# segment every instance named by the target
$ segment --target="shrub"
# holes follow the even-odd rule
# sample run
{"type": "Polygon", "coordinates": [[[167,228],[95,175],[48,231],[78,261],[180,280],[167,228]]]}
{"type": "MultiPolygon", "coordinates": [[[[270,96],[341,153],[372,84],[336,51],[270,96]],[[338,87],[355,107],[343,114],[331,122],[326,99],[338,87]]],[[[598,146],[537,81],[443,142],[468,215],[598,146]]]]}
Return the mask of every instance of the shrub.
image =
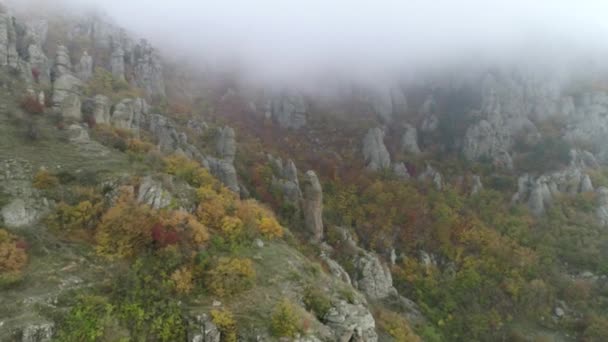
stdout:
{"type": "Polygon", "coordinates": [[[165,172],[175,176],[187,182],[194,187],[209,186],[217,185],[217,180],[205,169],[197,162],[180,155],[172,155],[164,159],[165,165],[165,172]]]}
{"type": "Polygon", "coordinates": [[[279,238],[283,236],[283,228],[274,217],[264,217],[260,219],[259,228],[260,233],[266,238],[269,239],[279,238]]]}
{"type": "Polygon", "coordinates": [[[273,334],[278,337],[293,337],[302,330],[300,324],[300,320],[296,311],[297,309],[295,305],[290,302],[288,298],[284,298],[274,308],[271,318],[271,330],[273,334]]]}
{"type": "Polygon", "coordinates": [[[95,237],[97,244],[96,248],[98,253],[107,257],[112,258],[117,257],[121,258],[134,256],[143,251],[152,244],[152,229],[159,219],[148,206],[139,204],[133,199],[132,194],[127,193],[123,193],[118,200],[115,205],[111,208],[102,216],[101,221],[96,230],[95,237]]]}
{"type": "Polygon", "coordinates": [[[33,184],[34,188],[41,190],[45,190],[50,189],[56,187],[59,183],[59,179],[52,174],[46,169],[40,169],[34,177],[33,184]]]}
{"type": "Polygon", "coordinates": [[[43,114],[45,110],[44,104],[41,104],[36,96],[32,94],[28,95],[27,95],[21,99],[20,104],[20,108],[26,112],[27,113],[32,115],[36,115],[43,114]]]}
{"type": "Polygon", "coordinates": [[[106,333],[106,329],[109,328],[114,307],[105,298],[96,296],[84,296],[78,299],[77,305],[73,307],[59,325],[57,336],[57,341],[98,341],[103,338],[106,333]]]}
{"type": "Polygon", "coordinates": [[[225,309],[220,310],[212,310],[211,313],[212,322],[217,326],[221,334],[221,342],[237,342],[237,331],[236,322],[231,312],[225,309]]]}
{"type": "Polygon", "coordinates": [[[181,294],[187,294],[191,292],[194,288],[193,279],[193,274],[191,269],[185,266],[178,269],[171,274],[170,278],[174,283],[174,287],[176,291],[181,294]]]}
{"type": "Polygon", "coordinates": [[[19,243],[16,237],[4,229],[0,229],[0,274],[18,272],[27,264],[28,257],[24,248],[20,248],[19,243]]]}
{"type": "Polygon", "coordinates": [[[380,310],[375,314],[379,327],[392,337],[394,341],[399,342],[421,342],[420,337],[415,334],[410,326],[408,321],[403,317],[396,313],[388,311],[380,310]]]}
{"type": "Polygon", "coordinates": [[[68,233],[83,229],[92,229],[97,225],[103,211],[103,207],[101,202],[93,202],[86,200],[72,206],[61,201],[57,206],[55,212],[47,217],[46,222],[50,228],[63,233],[68,233]]]}
{"type": "Polygon", "coordinates": [[[319,288],[315,287],[309,287],[305,289],[304,296],[303,300],[307,310],[312,311],[318,319],[322,321],[329,310],[331,309],[332,305],[330,300],[319,288]]]}
{"type": "Polygon", "coordinates": [[[207,287],[214,294],[223,297],[230,296],[243,291],[251,287],[255,278],[255,272],[252,261],[250,259],[232,258],[221,257],[218,261],[216,265],[208,272],[207,287]]]}
{"type": "Polygon", "coordinates": [[[236,215],[241,219],[247,232],[254,234],[262,234],[263,237],[269,239],[279,238],[283,236],[284,232],[283,228],[276,219],[273,213],[258,202],[254,200],[247,200],[238,202],[236,215]]]}

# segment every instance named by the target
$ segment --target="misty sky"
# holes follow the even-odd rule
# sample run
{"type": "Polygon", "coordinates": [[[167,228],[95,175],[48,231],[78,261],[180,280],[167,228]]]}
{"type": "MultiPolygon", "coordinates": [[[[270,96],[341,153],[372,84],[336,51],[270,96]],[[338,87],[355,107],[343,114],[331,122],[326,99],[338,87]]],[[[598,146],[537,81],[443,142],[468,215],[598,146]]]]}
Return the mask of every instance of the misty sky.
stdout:
{"type": "MultiPolygon", "coordinates": [[[[457,58],[464,60],[488,56],[496,58],[525,53],[540,53],[554,56],[586,47],[605,49],[608,45],[608,0],[515,0],[503,1],[481,0],[400,0],[215,0],[65,0],[73,4],[94,5],[104,9],[122,25],[160,45],[173,48],[176,52],[210,60],[234,60],[277,72],[346,65],[360,69],[391,69],[424,62],[444,63],[457,58]]],[[[57,0],[27,0],[53,3],[57,0]]]]}

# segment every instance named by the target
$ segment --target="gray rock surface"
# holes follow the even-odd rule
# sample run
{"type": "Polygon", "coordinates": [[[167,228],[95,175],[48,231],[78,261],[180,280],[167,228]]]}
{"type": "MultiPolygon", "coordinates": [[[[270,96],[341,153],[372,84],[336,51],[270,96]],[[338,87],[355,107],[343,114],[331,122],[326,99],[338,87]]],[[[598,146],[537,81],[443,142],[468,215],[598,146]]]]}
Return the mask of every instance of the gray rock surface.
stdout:
{"type": "Polygon", "coordinates": [[[146,95],[150,97],[165,96],[165,88],[162,63],[160,57],[157,53],[147,42],[142,40],[135,48],[134,59],[134,81],[137,86],[145,91],[146,95]]]}
{"type": "Polygon", "coordinates": [[[608,188],[604,187],[597,188],[598,200],[598,207],[596,210],[596,215],[599,221],[602,226],[608,226],[608,188]]]}
{"type": "Polygon", "coordinates": [[[381,262],[377,255],[360,249],[360,255],[354,259],[354,266],[357,271],[357,275],[351,275],[352,277],[353,284],[367,296],[373,299],[383,299],[396,294],[396,290],[393,286],[392,276],[387,266],[381,262]]]}
{"type": "Polygon", "coordinates": [[[90,142],[90,138],[86,128],[79,124],[73,124],[68,127],[68,135],[70,142],[80,144],[86,143],[90,142]]]}
{"type": "Polygon", "coordinates": [[[48,322],[46,323],[39,323],[30,325],[24,328],[22,332],[21,342],[49,342],[52,340],[55,328],[55,324],[48,322]]]}
{"type": "Polygon", "coordinates": [[[302,190],[301,192],[298,176],[298,172],[294,162],[289,159],[285,165],[281,159],[268,155],[269,162],[270,162],[274,172],[271,187],[278,190],[282,195],[285,202],[292,205],[295,208],[299,210],[300,208],[302,197],[302,190]]]}
{"type": "Polygon", "coordinates": [[[212,174],[218,178],[225,186],[236,193],[240,193],[240,186],[239,186],[237,173],[233,163],[229,160],[220,159],[212,157],[206,157],[207,163],[212,174]]]}
{"type": "Polygon", "coordinates": [[[323,220],[322,216],[323,210],[323,192],[317,176],[314,171],[310,170],[306,172],[305,177],[302,183],[302,192],[303,194],[302,207],[304,215],[306,229],[310,235],[311,234],[314,241],[318,242],[323,239],[324,231],[323,220]]]}
{"type": "Polygon", "coordinates": [[[70,75],[72,71],[72,64],[70,58],[69,52],[66,46],[60,44],[57,48],[55,61],[54,68],[54,74],[55,80],[65,75],[70,75]]]}
{"type": "Polygon", "coordinates": [[[217,326],[213,323],[210,317],[206,313],[201,315],[196,315],[194,322],[195,329],[189,333],[188,341],[193,342],[221,342],[221,333],[217,326]]]}
{"type": "Polygon", "coordinates": [[[299,129],[305,126],[307,121],[307,106],[303,96],[299,94],[285,92],[277,97],[271,102],[270,114],[274,121],[278,123],[280,127],[287,129],[299,129]]]}
{"type": "Polygon", "coordinates": [[[429,164],[427,164],[425,171],[418,176],[418,180],[424,182],[428,181],[432,182],[437,190],[442,190],[443,188],[443,179],[442,175],[429,164]]]}
{"type": "Polygon", "coordinates": [[[84,51],[77,68],[77,74],[80,79],[85,82],[89,80],[92,77],[93,73],[93,60],[92,56],[89,55],[87,51],[84,51]]]}
{"type": "Polygon", "coordinates": [[[391,164],[391,160],[390,155],[384,143],[384,131],[380,128],[370,128],[363,140],[363,154],[367,170],[376,171],[389,168],[391,164]]]}
{"type": "Polygon", "coordinates": [[[112,125],[118,128],[129,130],[133,132],[137,135],[143,122],[145,121],[148,113],[148,106],[145,100],[140,98],[134,99],[124,99],[117,104],[116,104],[110,120],[112,125]]]}
{"type": "Polygon", "coordinates": [[[393,166],[393,171],[395,175],[399,178],[403,180],[409,179],[410,175],[407,169],[407,168],[403,162],[399,162],[401,163],[395,163],[393,166]]]}
{"type": "Polygon", "coordinates": [[[482,190],[483,190],[483,184],[482,184],[480,176],[476,175],[473,175],[472,180],[472,184],[471,195],[474,195],[478,193],[482,190]]]}
{"type": "Polygon", "coordinates": [[[110,124],[111,120],[111,116],[110,112],[111,108],[111,103],[109,98],[103,95],[96,95],[93,100],[94,101],[93,108],[93,116],[96,123],[106,124],[110,124]]]}
{"type": "Polygon", "coordinates": [[[416,128],[408,124],[404,124],[404,132],[401,141],[401,148],[403,152],[412,154],[417,155],[421,153],[421,151],[418,145],[418,136],[416,128]]]}
{"type": "Polygon", "coordinates": [[[234,129],[226,126],[218,129],[216,140],[216,149],[217,153],[222,159],[233,162],[235,157],[237,148],[236,144],[235,135],[234,129]]]}
{"type": "Polygon", "coordinates": [[[346,342],[375,342],[379,340],[375,329],[375,322],[374,318],[366,307],[361,304],[350,304],[344,301],[339,301],[330,309],[324,318],[326,325],[330,327],[334,333],[335,341],[346,342]]]}
{"type": "Polygon", "coordinates": [[[0,186],[3,192],[7,194],[9,199],[8,203],[0,209],[0,214],[4,222],[4,225],[10,228],[18,228],[31,225],[37,222],[48,212],[49,206],[47,202],[32,185],[33,173],[31,165],[27,161],[16,159],[7,159],[5,160],[0,160],[0,186]]]}
{"type": "Polygon", "coordinates": [[[147,176],[142,179],[138,189],[137,200],[140,203],[146,204],[155,209],[162,209],[168,207],[172,201],[172,197],[169,192],[165,190],[161,182],[154,180],[151,176],[147,176]]]}
{"type": "Polygon", "coordinates": [[[112,53],[110,67],[113,77],[119,80],[125,80],[125,53],[121,46],[117,46],[112,53]]]}
{"type": "Polygon", "coordinates": [[[79,79],[68,73],[66,73],[55,80],[53,87],[53,91],[52,102],[55,109],[61,113],[64,118],[71,119],[79,121],[82,120],[81,103],[80,97],[83,91],[83,84],[79,79]]]}
{"type": "Polygon", "coordinates": [[[19,64],[19,59],[17,51],[17,37],[13,20],[9,14],[5,13],[0,13],[0,66],[9,66],[15,68],[17,68],[19,64]]]}

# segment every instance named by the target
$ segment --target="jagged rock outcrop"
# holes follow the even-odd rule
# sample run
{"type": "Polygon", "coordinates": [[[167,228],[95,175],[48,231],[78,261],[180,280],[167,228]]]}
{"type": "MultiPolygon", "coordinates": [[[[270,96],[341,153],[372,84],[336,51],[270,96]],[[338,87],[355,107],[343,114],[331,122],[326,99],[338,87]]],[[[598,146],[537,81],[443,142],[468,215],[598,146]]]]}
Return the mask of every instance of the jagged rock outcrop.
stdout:
{"type": "Polygon", "coordinates": [[[189,333],[188,341],[193,342],[221,342],[221,333],[217,326],[213,323],[210,317],[206,313],[201,315],[196,315],[194,322],[195,329],[189,333]]]}
{"type": "Polygon", "coordinates": [[[323,208],[323,193],[322,188],[317,176],[314,171],[308,170],[302,183],[302,192],[303,194],[302,207],[304,215],[306,230],[311,234],[314,241],[318,242],[322,240],[324,233],[324,229],[322,216],[323,208]]]}
{"type": "Polygon", "coordinates": [[[410,175],[405,164],[402,162],[398,162],[400,163],[395,163],[393,166],[393,173],[399,178],[403,180],[409,179],[410,175]]]}
{"type": "Polygon", "coordinates": [[[208,162],[196,147],[187,142],[187,137],[183,132],[178,132],[176,126],[171,120],[164,116],[159,114],[151,114],[148,119],[148,128],[156,140],[159,149],[162,153],[167,154],[175,153],[185,155],[190,158],[201,162],[205,167],[209,167],[208,162]]]}
{"type": "Polygon", "coordinates": [[[17,50],[17,36],[15,31],[15,27],[13,19],[8,13],[0,13],[0,66],[9,66],[15,68],[19,68],[19,58],[17,50]]]}
{"type": "Polygon", "coordinates": [[[134,77],[133,82],[139,87],[145,91],[146,95],[150,97],[165,96],[165,88],[162,64],[160,57],[154,49],[143,39],[134,49],[134,65],[133,69],[134,77]]]}
{"type": "Polygon", "coordinates": [[[360,255],[354,259],[354,266],[357,270],[357,274],[352,276],[352,280],[356,287],[370,298],[375,299],[383,299],[396,294],[396,290],[393,286],[393,280],[390,271],[386,265],[381,262],[377,255],[360,249],[360,255]]]}
{"type": "Polygon", "coordinates": [[[135,134],[139,134],[139,130],[145,120],[148,113],[148,106],[145,100],[140,98],[134,99],[124,99],[115,105],[114,111],[112,112],[110,121],[112,125],[118,128],[134,131],[135,134]]]}
{"type": "Polygon", "coordinates": [[[152,209],[160,209],[168,207],[172,201],[172,197],[163,187],[162,183],[153,179],[151,176],[147,176],[142,179],[138,189],[137,202],[149,205],[152,209]]]}
{"type": "Polygon", "coordinates": [[[32,324],[25,327],[21,333],[21,342],[50,342],[53,338],[55,330],[55,324],[50,322],[40,322],[42,323],[32,324]]]}
{"type": "Polygon", "coordinates": [[[380,117],[386,123],[392,122],[396,116],[405,114],[407,110],[407,100],[402,90],[397,86],[389,87],[381,87],[378,90],[372,91],[371,99],[371,103],[374,113],[380,117]]]}
{"type": "Polygon", "coordinates": [[[92,56],[90,56],[86,50],[83,54],[78,65],[77,72],[78,77],[83,81],[87,81],[92,77],[93,73],[93,60],[92,56]]]}
{"type": "Polygon", "coordinates": [[[443,179],[442,175],[429,164],[427,164],[425,171],[418,176],[418,180],[421,181],[430,181],[434,184],[436,189],[438,190],[442,190],[443,188],[443,179]]]}
{"type": "Polygon", "coordinates": [[[380,128],[370,128],[363,140],[363,154],[367,170],[376,171],[389,168],[391,164],[391,160],[390,155],[384,143],[384,131],[380,128]]]}
{"type": "Polygon", "coordinates": [[[271,187],[278,190],[282,195],[285,202],[292,205],[294,208],[299,209],[302,198],[302,190],[301,192],[298,176],[298,172],[294,162],[290,158],[284,166],[282,159],[268,155],[269,162],[270,162],[274,172],[271,187]]]}
{"type": "Polygon", "coordinates": [[[600,224],[603,226],[608,226],[608,188],[604,187],[597,188],[598,200],[598,207],[596,210],[596,215],[600,224]]]}
{"type": "Polygon", "coordinates": [[[285,92],[273,99],[270,108],[270,115],[275,122],[278,123],[280,127],[287,129],[299,129],[305,126],[307,121],[307,106],[303,95],[285,92]]]}
{"type": "Polygon", "coordinates": [[[57,79],[65,75],[71,74],[72,70],[72,65],[67,47],[63,45],[59,45],[57,48],[55,62],[53,72],[54,79],[57,79]]]}
{"type": "Polygon", "coordinates": [[[595,164],[593,156],[587,153],[574,150],[571,153],[571,163],[566,169],[542,175],[536,178],[526,174],[518,179],[518,191],[513,197],[513,202],[527,203],[528,207],[535,216],[542,216],[551,205],[555,196],[562,194],[573,195],[583,192],[589,192],[593,191],[593,187],[590,177],[585,171],[588,163],[591,165],[595,164]]]}
{"type": "Polygon", "coordinates": [[[237,148],[236,144],[235,135],[234,129],[227,127],[219,128],[218,131],[216,141],[216,150],[218,155],[223,159],[233,162],[235,157],[237,148]]]}
{"type": "Polygon", "coordinates": [[[350,285],[352,285],[351,279],[349,275],[339,263],[327,256],[327,254],[323,252],[320,256],[323,260],[327,266],[330,273],[336,278],[350,285]]]}
{"type": "Polygon", "coordinates": [[[326,325],[330,327],[334,333],[335,341],[354,342],[376,342],[378,339],[375,329],[375,320],[367,308],[361,304],[350,304],[341,300],[334,305],[328,312],[324,318],[326,325]]]}
{"type": "Polygon", "coordinates": [[[573,101],[572,98],[567,98],[562,104],[562,111],[567,114],[566,118],[567,122],[564,136],[568,141],[576,143],[584,143],[594,147],[598,152],[598,158],[604,162],[608,161],[608,148],[605,142],[605,138],[608,133],[608,93],[596,91],[598,92],[586,93],[580,96],[578,101],[573,101]]]}
{"type": "Polygon", "coordinates": [[[481,177],[477,175],[473,175],[472,180],[471,196],[472,195],[474,195],[478,193],[482,190],[483,190],[483,185],[481,181],[481,177]]]}
{"type": "Polygon", "coordinates": [[[403,152],[412,154],[416,155],[422,153],[418,145],[418,136],[416,128],[406,123],[404,126],[405,133],[404,131],[401,141],[401,148],[403,152]]]}
{"type": "Polygon", "coordinates": [[[113,51],[111,55],[110,69],[113,77],[119,80],[125,80],[125,53],[121,46],[117,46],[113,51]]]}
{"type": "Polygon", "coordinates": [[[78,78],[68,73],[66,73],[55,80],[53,84],[53,91],[52,102],[55,109],[56,110],[61,113],[62,117],[79,121],[82,119],[81,104],[80,96],[82,95],[84,85],[78,78]]]}
{"type": "Polygon", "coordinates": [[[49,205],[45,199],[41,197],[38,191],[32,187],[32,181],[33,173],[31,165],[27,162],[22,160],[8,159],[0,162],[0,186],[3,192],[9,196],[9,201],[0,210],[0,214],[3,220],[4,226],[17,228],[33,224],[40,220],[48,211],[49,205]]]}
{"type": "Polygon", "coordinates": [[[96,95],[93,99],[93,112],[92,114],[94,118],[96,123],[103,124],[109,124],[111,121],[111,114],[110,112],[111,108],[111,104],[110,100],[107,96],[101,95],[96,95]]]}
{"type": "Polygon", "coordinates": [[[51,80],[51,64],[49,60],[43,51],[41,46],[36,44],[30,44],[28,48],[28,56],[27,60],[29,64],[31,71],[32,75],[37,74],[37,81],[35,78],[34,81],[45,84],[49,84],[51,80]]]}

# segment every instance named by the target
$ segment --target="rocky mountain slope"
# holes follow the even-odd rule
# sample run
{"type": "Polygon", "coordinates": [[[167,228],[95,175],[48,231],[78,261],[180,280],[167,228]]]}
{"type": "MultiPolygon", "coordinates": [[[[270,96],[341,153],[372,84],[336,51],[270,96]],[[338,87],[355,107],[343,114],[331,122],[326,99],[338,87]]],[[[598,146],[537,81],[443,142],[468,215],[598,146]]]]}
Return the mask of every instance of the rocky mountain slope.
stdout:
{"type": "Polygon", "coordinates": [[[282,340],[305,341],[602,341],[608,334],[606,295],[608,255],[608,176],[604,130],[608,129],[608,93],[603,75],[585,76],[512,67],[435,77],[426,76],[383,86],[360,84],[319,92],[297,87],[276,91],[221,75],[186,77],[145,40],[138,41],[103,15],[52,17],[34,12],[16,13],[3,7],[0,14],[0,201],[1,216],[0,243],[0,340],[33,341],[267,341],[282,340]]]}

